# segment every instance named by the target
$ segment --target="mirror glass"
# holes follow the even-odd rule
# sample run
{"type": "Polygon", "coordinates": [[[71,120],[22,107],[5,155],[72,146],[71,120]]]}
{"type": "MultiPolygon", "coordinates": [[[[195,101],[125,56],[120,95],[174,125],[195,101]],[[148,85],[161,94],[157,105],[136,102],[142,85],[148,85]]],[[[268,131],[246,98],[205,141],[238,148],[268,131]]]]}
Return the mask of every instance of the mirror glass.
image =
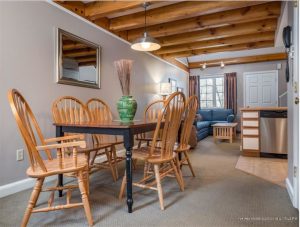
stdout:
{"type": "Polygon", "coordinates": [[[57,52],[58,50],[57,63],[58,67],[57,72],[57,82],[59,83],[80,86],[95,88],[100,88],[100,46],[84,39],[74,35],[61,29],[58,29],[58,45],[57,52]]]}

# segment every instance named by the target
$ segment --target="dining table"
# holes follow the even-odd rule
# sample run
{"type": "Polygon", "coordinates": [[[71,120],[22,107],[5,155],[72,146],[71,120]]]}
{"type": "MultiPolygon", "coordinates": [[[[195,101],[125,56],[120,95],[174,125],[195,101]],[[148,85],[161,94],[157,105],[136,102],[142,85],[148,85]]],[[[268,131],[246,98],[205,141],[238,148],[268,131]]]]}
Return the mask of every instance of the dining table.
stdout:
{"type": "MultiPolygon", "coordinates": [[[[123,137],[124,145],[126,152],[126,176],[127,184],[126,188],[127,192],[126,194],[127,198],[128,213],[132,213],[133,204],[132,187],[132,151],[134,144],[134,135],[147,132],[154,131],[158,122],[151,122],[139,121],[137,120],[132,122],[126,123],[119,121],[115,121],[99,123],[74,123],[76,124],[54,123],[56,130],[56,137],[60,137],[64,136],[64,133],[96,134],[117,135],[123,137]]],[[[63,187],[63,176],[61,173],[58,177],[58,185],[63,187]]],[[[62,197],[62,190],[59,191],[59,196],[62,197]]]]}

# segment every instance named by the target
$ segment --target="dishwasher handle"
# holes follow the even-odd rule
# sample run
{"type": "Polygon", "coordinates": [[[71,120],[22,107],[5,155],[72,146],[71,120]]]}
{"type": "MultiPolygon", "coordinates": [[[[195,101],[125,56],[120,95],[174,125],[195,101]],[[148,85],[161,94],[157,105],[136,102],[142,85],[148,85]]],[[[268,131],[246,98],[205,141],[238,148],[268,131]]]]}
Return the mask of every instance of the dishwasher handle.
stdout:
{"type": "Polygon", "coordinates": [[[260,117],[263,118],[287,118],[287,111],[283,110],[285,111],[260,111],[260,117]]]}

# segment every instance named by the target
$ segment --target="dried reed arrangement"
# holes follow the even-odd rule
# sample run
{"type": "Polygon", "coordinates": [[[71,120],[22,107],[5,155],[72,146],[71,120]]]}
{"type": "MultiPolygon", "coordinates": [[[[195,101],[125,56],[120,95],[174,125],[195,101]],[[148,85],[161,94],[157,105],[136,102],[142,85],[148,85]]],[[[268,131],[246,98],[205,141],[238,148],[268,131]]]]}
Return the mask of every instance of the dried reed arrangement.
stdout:
{"type": "Polygon", "coordinates": [[[115,68],[116,68],[120,83],[123,95],[124,96],[129,96],[130,94],[130,76],[133,62],[132,60],[122,59],[121,60],[115,61],[114,64],[115,68]]]}

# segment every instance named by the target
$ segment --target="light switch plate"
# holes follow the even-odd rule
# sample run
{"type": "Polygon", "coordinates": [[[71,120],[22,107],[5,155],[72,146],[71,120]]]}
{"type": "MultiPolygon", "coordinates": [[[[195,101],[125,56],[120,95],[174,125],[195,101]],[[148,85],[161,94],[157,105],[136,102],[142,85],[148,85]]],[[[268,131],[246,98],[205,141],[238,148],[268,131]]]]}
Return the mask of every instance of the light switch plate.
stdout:
{"type": "Polygon", "coordinates": [[[24,158],[24,150],[22,149],[17,149],[16,154],[16,160],[18,161],[22,161],[24,158]]]}

